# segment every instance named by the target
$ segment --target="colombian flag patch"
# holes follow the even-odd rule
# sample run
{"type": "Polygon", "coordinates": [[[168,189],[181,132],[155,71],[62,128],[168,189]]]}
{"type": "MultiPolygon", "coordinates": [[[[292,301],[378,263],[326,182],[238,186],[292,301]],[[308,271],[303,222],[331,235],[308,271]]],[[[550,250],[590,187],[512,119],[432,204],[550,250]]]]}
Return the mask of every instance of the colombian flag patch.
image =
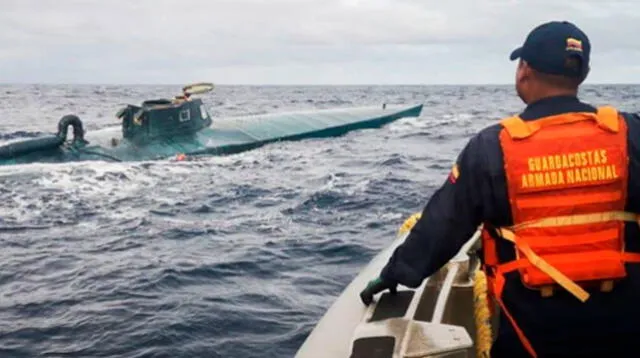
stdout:
{"type": "Polygon", "coordinates": [[[583,50],[582,45],[582,41],[570,37],[566,39],[566,50],[569,51],[573,51],[582,52],[583,50]]]}
{"type": "Polygon", "coordinates": [[[456,182],[458,177],[459,177],[459,169],[457,164],[454,164],[451,170],[449,177],[449,179],[451,183],[455,183],[456,182]]]}

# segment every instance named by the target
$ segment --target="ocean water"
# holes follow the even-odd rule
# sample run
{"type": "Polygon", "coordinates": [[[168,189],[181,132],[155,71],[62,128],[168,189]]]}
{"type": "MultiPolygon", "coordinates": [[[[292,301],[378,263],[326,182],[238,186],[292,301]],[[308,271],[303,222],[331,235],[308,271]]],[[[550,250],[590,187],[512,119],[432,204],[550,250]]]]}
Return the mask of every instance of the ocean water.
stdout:
{"type": "MultiPolygon", "coordinates": [[[[476,131],[523,107],[511,86],[222,86],[203,97],[212,115],[229,116],[290,110],[398,103],[426,105],[420,117],[400,120],[383,128],[353,132],[342,137],[279,143],[241,154],[179,162],[169,160],[133,163],[96,162],[47,165],[0,166],[0,357],[292,357],[327,308],[368,261],[392,240],[400,224],[411,214],[420,210],[444,179],[459,151],[476,131]]],[[[79,114],[88,131],[119,124],[114,114],[123,104],[178,94],[180,86],[0,85],[0,142],[56,131],[58,118],[67,113],[79,114]]],[[[640,111],[640,85],[593,85],[583,88],[581,98],[598,105],[612,104],[633,112],[640,111]]]]}

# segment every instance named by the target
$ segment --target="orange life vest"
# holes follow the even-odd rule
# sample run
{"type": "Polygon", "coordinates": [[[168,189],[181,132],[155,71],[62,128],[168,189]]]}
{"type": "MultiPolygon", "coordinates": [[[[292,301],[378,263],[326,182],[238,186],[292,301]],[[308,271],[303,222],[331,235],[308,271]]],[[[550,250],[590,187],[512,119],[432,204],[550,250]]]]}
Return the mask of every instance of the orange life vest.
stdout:
{"type": "Polygon", "coordinates": [[[637,214],[624,212],[627,194],[628,160],[626,123],[613,107],[600,107],[597,113],[568,113],[525,122],[517,116],[501,120],[500,142],[503,152],[508,192],[514,225],[508,228],[492,228],[486,223],[483,230],[484,269],[487,273],[490,295],[497,301],[503,312],[510,321],[524,346],[533,357],[537,354],[502,302],[501,297],[504,281],[504,273],[517,270],[524,286],[541,291],[542,296],[550,296],[555,288],[562,287],[584,302],[589,298],[588,287],[595,286],[607,291],[612,289],[614,281],[626,277],[625,262],[640,262],[640,254],[624,252],[624,221],[638,221],[637,214]],[[496,236],[514,243],[516,260],[504,263],[499,262],[496,247],[496,236]]]}

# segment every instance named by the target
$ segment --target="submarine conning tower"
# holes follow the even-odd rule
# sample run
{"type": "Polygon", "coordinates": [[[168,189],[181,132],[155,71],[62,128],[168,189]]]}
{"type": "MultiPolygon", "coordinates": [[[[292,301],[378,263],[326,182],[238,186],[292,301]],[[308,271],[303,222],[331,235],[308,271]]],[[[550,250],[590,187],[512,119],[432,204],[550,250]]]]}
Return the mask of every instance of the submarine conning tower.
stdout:
{"type": "Polygon", "coordinates": [[[194,94],[210,92],[213,88],[213,84],[207,83],[197,83],[183,87],[183,94],[172,99],[159,99],[143,101],[140,106],[128,105],[117,112],[117,117],[122,118],[122,133],[124,138],[134,142],[141,142],[168,137],[168,138],[192,134],[212,125],[212,120],[201,99],[190,97],[194,94]]]}

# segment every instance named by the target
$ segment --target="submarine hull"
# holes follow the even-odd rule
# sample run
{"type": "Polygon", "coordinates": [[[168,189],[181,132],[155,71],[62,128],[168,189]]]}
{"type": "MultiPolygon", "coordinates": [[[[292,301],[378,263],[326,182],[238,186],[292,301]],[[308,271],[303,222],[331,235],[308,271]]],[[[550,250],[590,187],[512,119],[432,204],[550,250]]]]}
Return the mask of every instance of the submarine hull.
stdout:
{"type": "Polygon", "coordinates": [[[95,160],[118,161],[140,161],[170,158],[180,154],[191,155],[226,155],[251,150],[273,142],[301,140],[311,138],[337,137],[352,131],[380,127],[404,117],[419,117],[424,105],[368,107],[267,114],[239,117],[223,118],[212,120],[200,100],[196,100],[174,105],[163,103],[153,103],[151,108],[130,106],[120,111],[123,121],[122,128],[108,128],[84,135],[82,124],[65,122],[65,127],[61,122],[58,134],[47,138],[36,138],[0,147],[0,165],[5,165],[44,162],[48,163],[95,160]],[[73,125],[74,140],[66,141],[66,128],[73,125]],[[159,109],[167,112],[161,119],[157,119],[159,109]],[[22,150],[12,150],[15,146],[22,150]]]}

